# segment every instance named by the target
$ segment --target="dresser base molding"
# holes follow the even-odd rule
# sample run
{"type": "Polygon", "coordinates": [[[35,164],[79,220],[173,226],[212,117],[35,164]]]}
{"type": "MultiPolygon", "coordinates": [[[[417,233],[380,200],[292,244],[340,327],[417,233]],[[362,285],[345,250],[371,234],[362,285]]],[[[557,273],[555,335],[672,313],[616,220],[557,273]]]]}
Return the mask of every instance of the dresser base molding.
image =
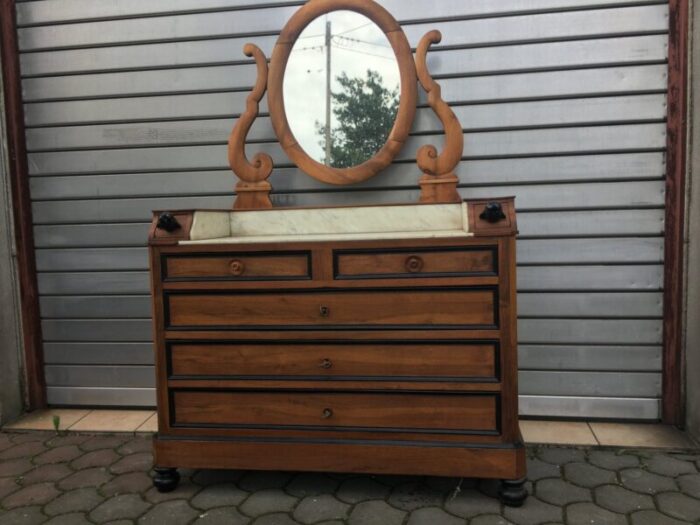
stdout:
{"type": "Polygon", "coordinates": [[[424,444],[403,443],[343,442],[301,441],[283,440],[273,441],[257,439],[246,440],[206,438],[202,439],[163,437],[156,436],[154,440],[154,463],[160,468],[188,468],[335,472],[404,475],[421,475],[518,480],[525,476],[526,468],[525,448],[520,438],[516,443],[466,446],[446,445],[431,446],[424,444]]]}

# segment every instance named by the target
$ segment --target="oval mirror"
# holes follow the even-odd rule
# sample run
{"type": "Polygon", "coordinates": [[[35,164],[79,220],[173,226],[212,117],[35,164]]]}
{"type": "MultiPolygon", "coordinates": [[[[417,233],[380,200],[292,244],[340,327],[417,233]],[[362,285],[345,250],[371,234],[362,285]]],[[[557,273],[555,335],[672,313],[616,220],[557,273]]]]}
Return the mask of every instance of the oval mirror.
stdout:
{"type": "Polygon", "coordinates": [[[313,159],[322,164],[336,168],[347,168],[360,165],[375,156],[385,144],[396,119],[399,104],[400,72],[394,51],[382,30],[365,16],[351,11],[342,10],[329,13],[313,20],[300,35],[292,49],[284,76],[283,93],[287,119],[291,130],[303,150],[313,159]]]}
{"type": "Polygon", "coordinates": [[[268,98],[271,120],[280,143],[293,162],[306,173],[322,181],[334,184],[346,184],[366,180],[390,164],[407,139],[415,115],[417,83],[415,65],[408,41],[396,20],[378,4],[361,0],[342,0],[342,9],[332,10],[333,2],[311,1],[299,10],[290,20],[281,33],[272,55],[268,86],[268,98]]]}

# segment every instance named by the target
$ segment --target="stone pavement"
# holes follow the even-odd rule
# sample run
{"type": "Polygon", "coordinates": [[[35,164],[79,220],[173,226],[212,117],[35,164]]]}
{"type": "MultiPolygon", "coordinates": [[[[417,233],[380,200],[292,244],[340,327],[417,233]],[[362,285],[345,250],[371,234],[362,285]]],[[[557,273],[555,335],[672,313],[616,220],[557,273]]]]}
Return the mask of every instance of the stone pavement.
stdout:
{"type": "Polygon", "coordinates": [[[111,525],[249,524],[254,525],[332,524],[371,525],[475,525],[596,524],[661,525],[700,522],[700,452],[666,452],[642,450],[584,449],[561,447],[529,447],[529,499],[521,509],[504,508],[494,497],[495,483],[465,479],[301,473],[180,470],[183,479],[177,491],[163,495],[152,489],[150,475],[151,460],[149,436],[34,433],[0,434],[0,525],[27,525],[32,524],[69,525],[107,523],[111,525]]]}

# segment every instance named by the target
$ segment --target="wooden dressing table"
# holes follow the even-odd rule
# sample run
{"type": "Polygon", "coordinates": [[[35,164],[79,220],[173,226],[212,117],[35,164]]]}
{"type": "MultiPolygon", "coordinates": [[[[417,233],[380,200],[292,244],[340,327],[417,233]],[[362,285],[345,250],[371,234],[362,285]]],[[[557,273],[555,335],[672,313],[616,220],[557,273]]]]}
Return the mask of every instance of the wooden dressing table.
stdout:
{"type": "Polygon", "coordinates": [[[425,59],[429,44],[439,40],[439,32],[428,33],[418,47],[415,64],[405,35],[392,16],[375,2],[356,0],[311,0],[294,15],[279,37],[269,68],[263,52],[249,43],[245,52],[257,60],[258,81],[228,143],[231,168],[240,178],[233,210],[155,211],[149,236],[156,360],[159,431],[154,441],[155,485],[162,492],[177,488],[177,468],[273,469],[430,475],[502,479],[501,501],[514,507],[524,502],[525,452],[518,427],[515,255],[516,222],[513,198],[461,201],[453,169],[462,156],[462,129],[427,71],[425,59]],[[320,17],[345,10],[370,19],[383,33],[395,52],[402,89],[394,123],[376,154],[357,166],[337,167],[309,155],[289,127],[282,90],[285,69],[300,34],[320,17]],[[267,154],[257,154],[251,163],[245,155],[245,140],[266,88],[272,123],[283,150],[302,171],[328,184],[346,184],[368,179],[389,165],[407,141],[415,110],[417,79],[429,95],[429,103],[445,128],[445,147],[422,146],[416,154],[422,173],[420,204],[288,209],[271,208],[269,176],[274,162],[267,154]]]}

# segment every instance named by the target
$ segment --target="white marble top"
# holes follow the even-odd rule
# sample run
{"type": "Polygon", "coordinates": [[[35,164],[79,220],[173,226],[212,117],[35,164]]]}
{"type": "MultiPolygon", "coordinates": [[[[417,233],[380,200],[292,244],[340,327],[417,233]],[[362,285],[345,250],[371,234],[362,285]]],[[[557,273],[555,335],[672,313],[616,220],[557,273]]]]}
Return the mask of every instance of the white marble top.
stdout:
{"type": "Polygon", "coordinates": [[[293,241],[353,240],[454,237],[471,237],[466,203],[449,204],[425,204],[370,206],[339,208],[245,210],[221,211],[195,211],[189,241],[180,241],[180,244],[230,244],[293,241]]]}

